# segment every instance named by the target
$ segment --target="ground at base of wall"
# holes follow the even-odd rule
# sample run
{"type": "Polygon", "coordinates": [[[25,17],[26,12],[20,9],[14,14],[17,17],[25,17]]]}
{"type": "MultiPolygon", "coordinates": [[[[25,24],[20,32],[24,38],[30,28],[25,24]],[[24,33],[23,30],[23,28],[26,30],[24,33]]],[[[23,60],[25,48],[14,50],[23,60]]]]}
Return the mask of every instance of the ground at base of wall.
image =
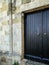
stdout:
{"type": "MultiPolygon", "coordinates": [[[[26,60],[28,61],[24,60],[22,61],[21,61],[19,65],[48,65],[46,64],[37,62],[28,60],[26,60]]],[[[13,65],[10,63],[6,63],[2,62],[4,63],[0,63],[0,65],[13,65]]]]}

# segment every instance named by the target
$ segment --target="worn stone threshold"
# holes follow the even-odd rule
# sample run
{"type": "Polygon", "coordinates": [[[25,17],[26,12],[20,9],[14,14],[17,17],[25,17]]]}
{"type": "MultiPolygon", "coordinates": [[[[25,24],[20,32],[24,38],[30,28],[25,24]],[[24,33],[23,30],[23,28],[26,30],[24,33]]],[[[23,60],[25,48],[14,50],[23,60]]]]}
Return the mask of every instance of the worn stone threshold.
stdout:
{"type": "Polygon", "coordinates": [[[45,64],[40,62],[32,61],[24,59],[23,59],[21,63],[21,65],[47,65],[49,64],[45,64]]]}

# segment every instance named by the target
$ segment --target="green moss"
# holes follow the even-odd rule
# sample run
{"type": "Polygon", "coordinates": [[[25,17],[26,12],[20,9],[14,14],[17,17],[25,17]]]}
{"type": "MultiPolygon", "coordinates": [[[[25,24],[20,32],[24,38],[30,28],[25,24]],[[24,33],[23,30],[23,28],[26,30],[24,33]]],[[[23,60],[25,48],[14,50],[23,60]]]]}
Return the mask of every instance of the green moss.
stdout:
{"type": "Polygon", "coordinates": [[[15,61],[13,65],[19,65],[19,63],[15,61]]]}

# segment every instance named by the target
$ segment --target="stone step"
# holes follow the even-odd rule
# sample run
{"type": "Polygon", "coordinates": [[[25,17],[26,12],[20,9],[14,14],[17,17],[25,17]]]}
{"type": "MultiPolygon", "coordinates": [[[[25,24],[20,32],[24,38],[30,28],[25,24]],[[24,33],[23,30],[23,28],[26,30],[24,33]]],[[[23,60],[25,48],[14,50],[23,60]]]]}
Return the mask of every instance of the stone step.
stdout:
{"type": "Polygon", "coordinates": [[[23,61],[22,61],[20,65],[48,65],[43,63],[33,61],[27,60],[28,61],[25,60],[23,61]]]}

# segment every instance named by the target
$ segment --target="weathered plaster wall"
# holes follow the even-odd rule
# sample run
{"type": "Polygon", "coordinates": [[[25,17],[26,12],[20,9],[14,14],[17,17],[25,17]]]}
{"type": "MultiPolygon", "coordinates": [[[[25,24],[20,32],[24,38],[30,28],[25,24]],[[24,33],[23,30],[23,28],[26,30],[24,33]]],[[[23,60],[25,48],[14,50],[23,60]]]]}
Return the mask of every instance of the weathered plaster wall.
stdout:
{"type": "MultiPolygon", "coordinates": [[[[13,11],[12,17],[13,21],[12,21],[13,35],[13,43],[10,41],[12,41],[11,36],[11,18],[9,13],[8,15],[9,11],[8,12],[9,6],[8,8],[9,4],[8,6],[8,0],[1,0],[0,3],[0,50],[5,51],[11,51],[12,47],[11,45],[13,45],[13,53],[17,54],[13,56],[13,60],[17,59],[15,60],[20,61],[24,54],[24,25],[23,21],[24,23],[22,11],[23,13],[25,10],[25,12],[29,10],[30,11],[36,9],[34,8],[38,8],[42,6],[43,8],[43,6],[47,6],[47,4],[49,8],[49,0],[31,0],[31,2],[30,3],[22,4],[22,0],[16,0],[16,9],[17,10],[13,11]]],[[[26,0],[24,0],[24,1],[25,1],[26,0]]]]}
{"type": "Polygon", "coordinates": [[[8,7],[8,2],[3,0],[1,0],[0,3],[0,50],[7,51],[5,50],[9,51],[10,50],[9,45],[10,45],[9,38],[9,16],[7,15],[8,7]]]}

